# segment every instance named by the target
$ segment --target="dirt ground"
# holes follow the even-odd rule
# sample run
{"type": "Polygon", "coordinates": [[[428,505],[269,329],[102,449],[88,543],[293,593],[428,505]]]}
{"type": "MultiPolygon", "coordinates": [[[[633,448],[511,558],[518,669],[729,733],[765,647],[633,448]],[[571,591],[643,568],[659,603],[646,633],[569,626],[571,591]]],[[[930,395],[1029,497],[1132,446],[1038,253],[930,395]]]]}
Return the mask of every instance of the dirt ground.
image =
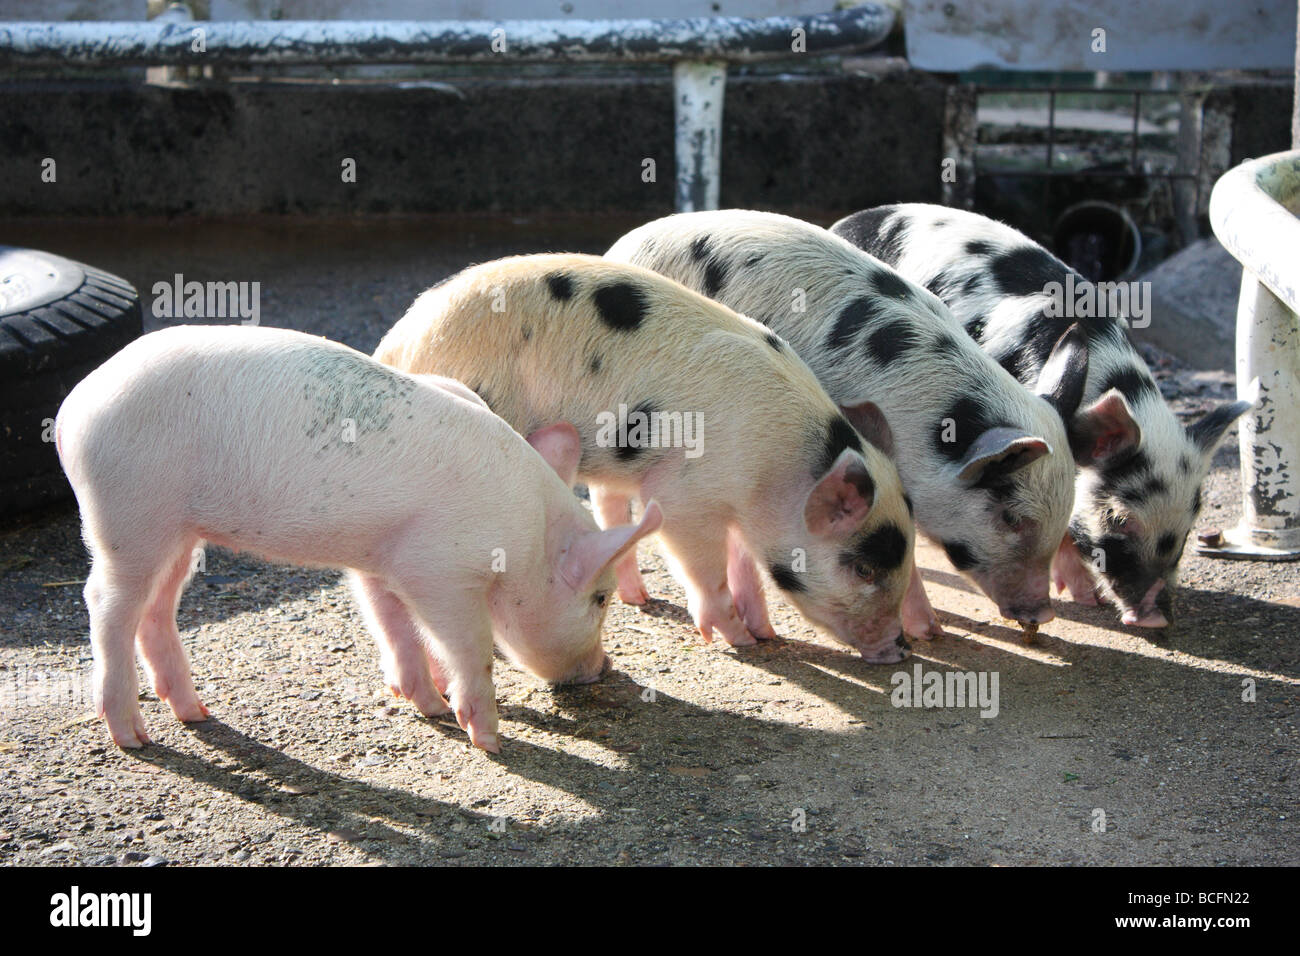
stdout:
{"type": "MultiPolygon", "coordinates": [[[[552,690],[502,660],[496,672],[504,748],[499,757],[472,750],[450,721],[425,719],[384,690],[374,647],[338,574],[277,567],[212,549],[181,604],[180,625],[210,722],[180,726],[148,691],[142,706],[156,744],[137,754],[114,749],[89,710],[87,619],[79,588],[88,570],[74,511],[62,508],[0,533],[0,864],[525,864],[529,863],[1290,864],[1300,862],[1297,706],[1300,694],[1300,565],[1210,561],[1187,551],[1173,626],[1162,635],[1124,629],[1111,610],[1063,604],[1032,647],[930,546],[919,554],[932,599],[948,632],[901,665],[870,666],[815,632],[773,593],[778,641],[739,651],[702,643],[689,624],[682,593],[649,548],[641,549],[654,602],[644,612],[615,603],[605,630],[615,670],[595,686],[552,690]],[[972,708],[893,707],[892,676],[973,670],[999,679],[996,717],[972,708]]],[[[419,290],[466,263],[544,247],[599,251],[629,224],[410,223],[378,225],[25,226],[6,238],[113,268],[143,291],[172,278],[262,281],[262,323],[317,331],[369,350],[419,290]]],[[[1235,437],[1215,460],[1199,531],[1234,524],[1239,510],[1235,437]]],[[[1162,368],[1163,385],[1183,412],[1228,395],[1226,376],[1162,368]]]]}

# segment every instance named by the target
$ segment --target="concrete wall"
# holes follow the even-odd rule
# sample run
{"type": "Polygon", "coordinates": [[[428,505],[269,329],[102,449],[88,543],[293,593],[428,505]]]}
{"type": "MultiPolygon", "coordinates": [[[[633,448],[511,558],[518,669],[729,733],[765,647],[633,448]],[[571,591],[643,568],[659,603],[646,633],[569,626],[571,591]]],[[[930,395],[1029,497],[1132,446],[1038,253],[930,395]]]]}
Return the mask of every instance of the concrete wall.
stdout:
{"type": "MultiPolygon", "coordinates": [[[[457,81],[455,85],[236,83],[170,87],[117,83],[11,82],[0,87],[0,216],[240,215],[257,213],[366,214],[449,212],[667,212],[672,210],[674,166],[671,85],[665,70],[661,76],[457,81]],[[341,181],[343,159],[357,160],[356,183],[341,181]],[[57,182],[42,182],[42,160],[56,160],[57,182]],[[656,182],[642,182],[643,160],[656,160],[656,182]]],[[[724,118],[722,204],[841,213],[887,200],[939,201],[945,84],[925,74],[900,71],[877,76],[849,74],[729,77],[724,118]]]]}

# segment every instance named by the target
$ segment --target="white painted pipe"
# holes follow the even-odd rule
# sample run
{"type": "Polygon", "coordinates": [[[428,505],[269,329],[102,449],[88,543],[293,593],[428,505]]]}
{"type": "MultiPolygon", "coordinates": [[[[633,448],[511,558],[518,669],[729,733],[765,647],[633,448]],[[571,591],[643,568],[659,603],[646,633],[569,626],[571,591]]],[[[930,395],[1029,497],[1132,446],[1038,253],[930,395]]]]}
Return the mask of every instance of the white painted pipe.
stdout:
{"type": "Polygon", "coordinates": [[[662,62],[721,59],[736,62],[790,58],[795,46],[813,56],[875,47],[887,37],[894,23],[894,11],[874,2],[824,14],[759,18],[721,17],[610,20],[410,21],[206,21],[190,24],[122,21],[0,22],[0,67],[209,65],[229,63],[259,65],[428,63],[613,62],[662,62]],[[194,42],[194,30],[202,30],[202,45],[194,42]]]}
{"type": "Polygon", "coordinates": [[[1239,397],[1256,401],[1256,407],[1242,418],[1239,433],[1244,515],[1239,526],[1224,533],[1223,546],[1202,548],[1203,552],[1224,556],[1279,560],[1300,558],[1300,277],[1300,217],[1300,150],[1275,154],[1241,164],[1221,177],[1212,191],[1209,213],[1216,236],[1244,268],[1237,320],[1236,370],[1239,397]]]}
{"type": "Polygon", "coordinates": [[[720,189],[722,121],[726,74],[726,63],[718,61],[703,62],[681,61],[673,67],[676,173],[676,209],[680,212],[715,210],[719,208],[720,189]]]}

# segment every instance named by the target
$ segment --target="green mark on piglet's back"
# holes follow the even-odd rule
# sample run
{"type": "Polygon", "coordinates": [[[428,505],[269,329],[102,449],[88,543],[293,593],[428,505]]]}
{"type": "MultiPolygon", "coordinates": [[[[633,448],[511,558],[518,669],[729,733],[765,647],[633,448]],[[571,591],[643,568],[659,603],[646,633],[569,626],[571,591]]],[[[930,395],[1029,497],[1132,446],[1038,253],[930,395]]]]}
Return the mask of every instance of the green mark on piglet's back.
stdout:
{"type": "Polygon", "coordinates": [[[385,368],[376,366],[357,356],[342,352],[314,351],[302,357],[299,371],[303,385],[302,395],[310,416],[304,433],[310,438],[327,435],[330,444],[336,441],[343,443],[344,422],[350,420],[355,431],[354,438],[387,430],[397,413],[410,405],[410,397],[417,387],[415,383],[385,368]]]}

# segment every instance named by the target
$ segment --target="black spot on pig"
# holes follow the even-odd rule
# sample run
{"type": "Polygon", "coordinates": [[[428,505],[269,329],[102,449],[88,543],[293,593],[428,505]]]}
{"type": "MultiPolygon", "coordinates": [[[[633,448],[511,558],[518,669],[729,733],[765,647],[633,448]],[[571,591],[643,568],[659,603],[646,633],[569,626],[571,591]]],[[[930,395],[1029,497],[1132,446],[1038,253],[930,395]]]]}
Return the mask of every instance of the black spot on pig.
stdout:
{"type": "Polygon", "coordinates": [[[1142,557],[1134,540],[1124,535],[1104,535],[1095,544],[1105,553],[1104,574],[1121,597],[1134,604],[1139,603],[1149,586],[1147,579],[1151,576],[1147,573],[1142,557]]]}
{"type": "Polygon", "coordinates": [[[1147,395],[1159,396],[1158,388],[1148,374],[1144,374],[1144,370],[1130,365],[1114,372],[1105,379],[1102,385],[1102,392],[1112,389],[1117,389],[1128,401],[1131,405],[1135,405],[1142,396],[1147,395]]]}
{"type": "Polygon", "coordinates": [[[863,453],[863,446],[861,438],[849,422],[842,415],[835,415],[828,421],[820,443],[821,446],[812,473],[814,478],[819,479],[828,473],[842,452],[848,448],[863,453]]]}
{"type": "Polygon", "coordinates": [[[703,287],[704,294],[709,297],[716,297],[727,279],[727,270],[725,264],[716,257],[710,257],[705,264],[703,287]]]}
{"type": "Polygon", "coordinates": [[[784,347],[780,338],[772,332],[766,335],[765,340],[769,346],[779,353],[783,351],[784,347]]]}
{"type": "Polygon", "coordinates": [[[1178,466],[1181,473],[1185,475],[1190,475],[1192,470],[1192,464],[1190,459],[1185,455],[1180,456],[1178,466]]]}
{"type": "Polygon", "coordinates": [[[567,302],[573,295],[573,281],[571,277],[563,273],[552,273],[546,277],[546,282],[551,295],[558,300],[567,302]]]}
{"type": "Polygon", "coordinates": [[[962,295],[971,296],[979,292],[983,284],[982,277],[979,273],[971,273],[964,281],[962,285],[962,295]]]}
{"type": "Polygon", "coordinates": [[[807,591],[807,586],[798,573],[794,571],[790,565],[772,562],[768,569],[774,583],[783,591],[800,593],[807,591]]]}
{"type": "Polygon", "coordinates": [[[989,409],[974,398],[964,396],[957,399],[950,405],[936,425],[935,436],[935,446],[938,452],[950,461],[957,462],[964,458],[972,443],[985,431],[993,427],[1008,427],[1007,423],[994,419],[989,409]]]}
{"type": "Polygon", "coordinates": [[[919,337],[916,331],[903,321],[893,321],[882,325],[872,331],[866,340],[866,349],[873,360],[878,364],[884,366],[889,364],[919,344],[919,337]]]}
{"type": "Polygon", "coordinates": [[[941,300],[947,301],[947,297],[958,285],[960,281],[958,276],[946,270],[942,270],[925,283],[925,288],[941,300]]]}
{"type": "Polygon", "coordinates": [[[1157,553],[1163,557],[1167,557],[1171,555],[1177,545],[1177,538],[1175,534],[1171,532],[1166,532],[1158,538],[1156,546],[1157,553]]]}
{"type": "Polygon", "coordinates": [[[905,235],[909,222],[907,217],[896,213],[895,207],[885,206],[860,212],[845,219],[834,231],[859,248],[890,265],[895,265],[901,257],[905,235]],[[888,227],[883,228],[886,220],[890,220],[888,227]]]}
{"type": "Polygon", "coordinates": [[[829,348],[838,349],[845,348],[853,342],[864,327],[878,315],[875,302],[867,297],[860,297],[851,301],[842,308],[828,337],[827,344],[829,348]]]}
{"type": "Polygon", "coordinates": [[[601,372],[603,363],[602,357],[598,355],[594,355],[589,359],[588,366],[589,371],[593,374],[598,374],[601,372]]]}
{"type": "Polygon", "coordinates": [[[744,264],[747,267],[751,268],[757,266],[765,257],[766,253],[759,253],[751,255],[745,259],[744,264]]]}
{"type": "Polygon", "coordinates": [[[996,353],[991,353],[995,360],[1011,375],[1024,384],[1032,384],[1037,378],[1040,363],[1037,363],[1033,347],[1029,343],[1002,349],[996,353]]]}
{"type": "Polygon", "coordinates": [[[1144,451],[1138,449],[1119,457],[1105,465],[1102,476],[1104,483],[1111,487],[1119,487],[1137,480],[1145,480],[1152,472],[1150,460],[1144,451]]]}
{"type": "Polygon", "coordinates": [[[940,333],[936,338],[934,342],[934,347],[935,351],[951,359],[958,357],[961,353],[961,347],[957,340],[952,336],[946,333],[940,333]]]}
{"type": "Polygon", "coordinates": [[[1148,500],[1154,496],[1167,493],[1169,489],[1165,481],[1160,476],[1153,476],[1145,482],[1141,489],[1141,493],[1143,500],[1148,500]]]}
{"type": "Polygon", "coordinates": [[[708,257],[710,252],[710,237],[706,234],[697,237],[691,244],[691,251],[692,259],[697,262],[702,261],[708,257]]]}
{"type": "Polygon", "coordinates": [[[907,544],[906,536],[895,524],[887,524],[855,540],[851,547],[842,552],[839,557],[839,561],[842,566],[850,567],[857,564],[864,564],[883,573],[895,570],[902,565],[906,554],[907,544]]]}
{"type": "Polygon", "coordinates": [[[911,297],[911,288],[909,283],[892,271],[878,269],[873,276],[873,283],[878,293],[883,296],[903,300],[911,297]]]}
{"type": "Polygon", "coordinates": [[[595,292],[594,301],[601,318],[612,329],[625,332],[636,330],[644,320],[648,307],[646,296],[642,289],[630,282],[617,282],[599,287],[595,292]]]}
{"type": "Polygon", "coordinates": [[[1021,246],[994,256],[990,261],[991,274],[1003,295],[1025,296],[1043,292],[1045,286],[1052,282],[1063,282],[1066,269],[1045,250],[1035,246],[1021,246]]]}
{"type": "Polygon", "coordinates": [[[1203,504],[1201,488],[1198,488],[1195,493],[1192,501],[1191,510],[1194,516],[1199,514],[1201,512],[1203,504]]]}
{"type": "Polygon", "coordinates": [[[532,330],[531,326],[524,324],[521,330],[524,342],[530,341],[532,336],[532,330]]]}
{"type": "Polygon", "coordinates": [[[959,570],[966,571],[976,567],[977,562],[969,546],[960,542],[942,541],[942,546],[951,563],[959,570]]]}
{"type": "Polygon", "coordinates": [[[993,245],[987,241],[983,240],[970,240],[965,245],[965,251],[968,255],[980,257],[989,257],[993,252],[993,245]]]}
{"type": "Polygon", "coordinates": [[[657,411],[656,404],[647,400],[640,403],[629,411],[627,417],[626,441],[621,441],[615,445],[615,456],[621,462],[631,462],[648,450],[650,439],[650,422],[657,411]]]}

